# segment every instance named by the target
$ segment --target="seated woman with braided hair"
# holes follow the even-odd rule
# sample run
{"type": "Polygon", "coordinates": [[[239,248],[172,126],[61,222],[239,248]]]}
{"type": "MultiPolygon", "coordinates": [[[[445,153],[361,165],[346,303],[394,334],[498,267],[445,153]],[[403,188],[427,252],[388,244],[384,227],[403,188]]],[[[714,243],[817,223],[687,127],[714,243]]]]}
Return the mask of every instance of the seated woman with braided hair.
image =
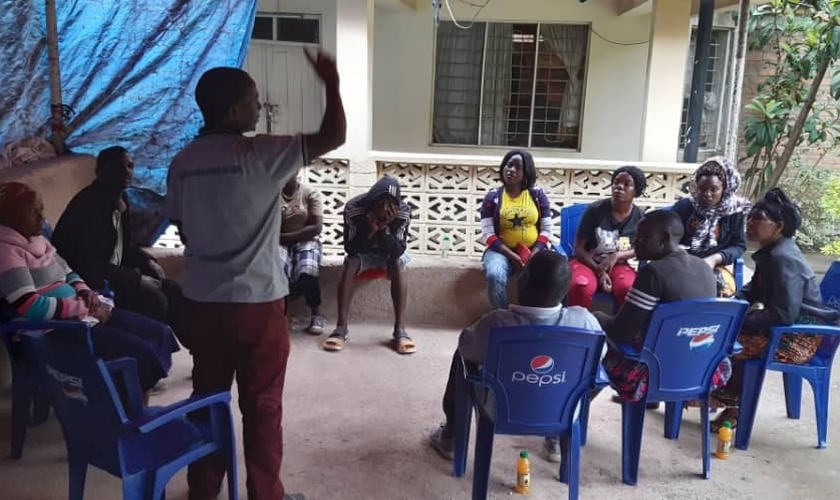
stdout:
{"type": "Polygon", "coordinates": [[[702,258],[715,272],[719,297],[730,297],[735,294],[736,286],[734,275],[728,267],[744,254],[746,247],[745,224],[746,214],[749,209],[749,201],[737,193],[741,183],[741,177],[737,169],[730,160],[724,157],[715,157],[704,162],[695,172],[693,176],[694,184],[691,195],[678,201],[672,208],[680,217],[685,227],[685,232],[680,244],[687,248],[688,253],[702,258]]]}
{"type": "Polygon", "coordinates": [[[136,359],[140,386],[144,393],[144,403],[148,404],[151,389],[158,381],[166,376],[172,364],[172,353],[180,349],[171,330],[168,326],[136,313],[113,308],[100,299],[56,252],[52,244],[41,234],[44,222],[42,197],[26,184],[15,182],[0,183],[0,299],[4,313],[9,319],[44,320],[85,320],[95,324],[91,329],[91,338],[95,354],[106,360],[127,357],[136,359]]]}
{"type": "MultiPolygon", "coordinates": [[[[797,324],[823,324],[836,322],[840,313],[825,306],[815,274],[792,237],[801,224],[800,208],[781,190],[774,187],[749,212],[746,231],[748,239],[761,247],[751,256],[755,262],[755,272],[750,282],[737,292],[736,297],[749,301],[752,305],[744,321],[738,340],[743,346],[743,351],[733,357],[733,376],[727,385],[712,394],[712,405],[727,407],[711,426],[715,433],[725,421],[730,421],[733,428],[737,425],[739,399],[743,378],[743,360],[762,358],[768,345],[770,327],[797,324]]],[[[792,333],[783,336],[775,356],[777,360],[791,364],[805,364],[815,356],[823,336],[792,333]]]]}

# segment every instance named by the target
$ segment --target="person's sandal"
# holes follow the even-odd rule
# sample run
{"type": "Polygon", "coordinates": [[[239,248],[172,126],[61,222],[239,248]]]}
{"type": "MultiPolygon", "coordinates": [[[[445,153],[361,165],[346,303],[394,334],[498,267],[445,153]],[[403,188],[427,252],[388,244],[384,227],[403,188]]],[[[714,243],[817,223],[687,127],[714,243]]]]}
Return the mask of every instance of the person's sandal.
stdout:
{"type": "Polygon", "coordinates": [[[338,352],[344,349],[349,337],[347,327],[337,327],[323,343],[323,349],[330,352],[338,352]]]}
{"type": "Polygon", "coordinates": [[[402,355],[412,354],[417,351],[416,343],[410,338],[404,330],[395,330],[393,334],[392,345],[396,352],[402,355]]]}

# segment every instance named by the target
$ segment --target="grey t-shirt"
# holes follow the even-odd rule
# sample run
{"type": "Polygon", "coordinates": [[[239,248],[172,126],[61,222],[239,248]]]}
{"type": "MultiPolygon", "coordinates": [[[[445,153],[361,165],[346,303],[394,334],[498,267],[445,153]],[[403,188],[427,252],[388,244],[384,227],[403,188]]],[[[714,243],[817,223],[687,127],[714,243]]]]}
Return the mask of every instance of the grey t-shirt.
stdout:
{"type": "Polygon", "coordinates": [[[258,303],[276,300],[288,294],[288,285],[277,248],[281,226],[280,199],[282,189],[286,182],[307,160],[302,136],[281,136],[261,135],[246,137],[232,133],[219,133],[200,136],[187,145],[172,161],[168,175],[167,209],[170,219],[180,225],[185,245],[185,267],[182,288],[185,297],[200,302],[258,303]]]}

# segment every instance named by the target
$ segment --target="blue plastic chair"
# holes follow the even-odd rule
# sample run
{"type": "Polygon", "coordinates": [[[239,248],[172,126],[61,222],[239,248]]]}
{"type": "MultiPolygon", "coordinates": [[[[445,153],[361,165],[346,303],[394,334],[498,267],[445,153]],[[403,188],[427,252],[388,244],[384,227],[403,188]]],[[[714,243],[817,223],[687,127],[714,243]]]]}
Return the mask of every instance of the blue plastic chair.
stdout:
{"type": "Polygon", "coordinates": [[[471,408],[475,408],[478,421],[476,440],[472,499],[486,499],[488,492],[494,434],[560,437],[563,445],[563,456],[559,480],[569,485],[569,499],[576,499],[578,494],[581,427],[579,416],[582,402],[594,385],[605,336],[601,332],[553,326],[522,326],[495,329],[490,333],[485,361],[478,375],[459,379],[456,402],[455,443],[453,473],[457,478],[465,474],[471,418],[471,408]]]}
{"type": "MultiPolygon", "coordinates": [[[[817,430],[817,449],[824,449],[827,445],[827,434],[831,370],[834,357],[840,345],[840,327],[833,325],[790,325],[771,328],[770,341],[763,359],[744,361],[744,371],[738,422],[735,439],[735,447],[744,450],[748,450],[766,370],[782,372],[784,386],[787,418],[800,419],[802,383],[804,378],[811,386],[814,396],[817,430]],[[805,365],[795,365],[783,363],[775,360],[775,355],[783,335],[794,332],[824,335],[823,340],[813,359],[805,365]]],[[[834,261],[820,284],[821,293],[826,304],[837,309],[840,304],[840,261],[834,261]]]]}
{"type": "MultiPolygon", "coordinates": [[[[89,327],[86,323],[79,321],[31,321],[23,322],[11,319],[15,316],[6,303],[0,309],[0,339],[5,347],[11,364],[12,382],[12,424],[10,457],[17,460],[21,459],[27,429],[29,425],[40,425],[48,420],[50,407],[48,395],[40,377],[33,353],[27,351],[26,347],[17,341],[17,336],[24,326],[33,330],[44,330],[53,329],[87,331],[89,327]]],[[[45,219],[41,234],[48,238],[52,236],[52,226],[45,219]]],[[[104,290],[97,292],[113,300],[114,294],[109,288],[108,281],[104,280],[104,290]]]]}
{"type": "Polygon", "coordinates": [[[161,408],[143,408],[135,359],[122,358],[105,362],[94,355],[89,331],[63,330],[49,333],[25,332],[21,335],[23,343],[37,355],[48,390],[66,441],[69,472],[69,500],[83,500],[87,467],[92,465],[122,479],[124,500],[164,500],[166,483],[183,467],[214,452],[223,456],[228,477],[229,499],[237,499],[236,455],[229,392],[221,392],[192,398],[161,408]]]}
{"type": "Polygon", "coordinates": [[[647,365],[649,373],[647,393],[639,402],[622,402],[622,479],[628,485],[637,485],[646,400],[666,402],[665,423],[665,436],[674,439],[678,436],[683,404],[686,400],[699,399],[701,403],[703,475],[707,480],[710,476],[709,400],[712,375],[723,358],[731,353],[749,304],[745,301],[722,299],[700,299],[659,304],[653,312],[642,349],[638,352],[628,345],[617,346],[626,357],[635,359],[647,365]]]}

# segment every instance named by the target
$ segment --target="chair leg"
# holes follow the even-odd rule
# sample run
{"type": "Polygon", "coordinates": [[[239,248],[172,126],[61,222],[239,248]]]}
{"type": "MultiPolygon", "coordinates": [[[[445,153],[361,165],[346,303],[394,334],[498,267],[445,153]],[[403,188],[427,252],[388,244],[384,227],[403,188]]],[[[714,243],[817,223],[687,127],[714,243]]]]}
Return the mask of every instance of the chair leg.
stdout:
{"type": "Polygon", "coordinates": [[[569,500],[577,500],[578,496],[580,462],[581,434],[582,429],[578,423],[572,425],[571,434],[566,447],[564,448],[563,467],[565,471],[569,491],[568,496],[569,500]]]}
{"type": "Polygon", "coordinates": [[[233,442],[233,438],[231,433],[231,439],[230,448],[225,451],[227,458],[227,465],[226,469],[228,489],[228,500],[238,500],[238,489],[237,466],[237,460],[235,444],[233,442]]]}
{"type": "Polygon", "coordinates": [[[87,468],[88,466],[87,462],[72,457],[68,457],[69,481],[68,480],[69,487],[69,500],[83,500],[87,468]]]}
{"type": "Polygon", "coordinates": [[[664,438],[675,440],[678,439],[681,425],[683,403],[681,401],[677,402],[667,402],[665,406],[664,438]]]}
{"type": "Polygon", "coordinates": [[[800,419],[801,402],[802,377],[797,375],[787,373],[783,373],[783,380],[787,417],[791,419],[800,419]]]}
{"type": "Polygon", "coordinates": [[[701,413],[702,451],[703,475],[704,479],[710,479],[710,455],[711,455],[709,406],[710,404],[710,398],[709,393],[701,397],[701,402],[700,409],[701,413]]]}
{"type": "Polygon", "coordinates": [[[633,486],[637,484],[641,444],[645,414],[645,400],[634,403],[626,402],[622,403],[622,478],[624,483],[633,486]]]}
{"type": "Polygon", "coordinates": [[[44,423],[48,420],[49,416],[50,405],[48,389],[46,386],[39,384],[34,394],[33,420],[32,421],[33,425],[39,425],[44,423]]]}
{"type": "Polygon", "coordinates": [[[456,390],[455,421],[454,426],[454,446],[453,475],[456,477],[461,477],[465,474],[467,463],[467,457],[473,409],[473,402],[471,392],[471,388],[466,380],[459,380],[456,390]]]}
{"type": "Polygon", "coordinates": [[[581,399],[581,405],[579,418],[580,428],[580,438],[581,446],[585,446],[587,438],[588,422],[589,417],[590,401],[590,394],[586,393],[581,399]]]}
{"type": "Polygon", "coordinates": [[[147,484],[147,473],[140,473],[133,475],[123,477],[123,500],[154,500],[154,491],[153,484],[151,485],[147,484]]]}
{"type": "Polygon", "coordinates": [[[827,447],[827,432],[829,401],[829,390],[830,384],[827,376],[823,377],[818,376],[813,379],[808,379],[813,391],[818,440],[817,449],[823,449],[827,447]]]}
{"type": "Polygon", "coordinates": [[[735,447],[742,450],[747,450],[749,446],[752,431],[756,415],[765,373],[764,365],[761,360],[748,360],[743,362],[743,381],[741,389],[739,414],[735,437],[735,447]]]}
{"type": "Polygon", "coordinates": [[[37,385],[37,380],[35,376],[21,369],[17,369],[13,372],[12,393],[12,424],[11,447],[11,458],[19,460],[22,456],[22,451],[28,426],[30,422],[34,395],[37,385]]]}
{"type": "Polygon", "coordinates": [[[472,500],[486,500],[489,491],[490,469],[493,445],[495,425],[490,419],[482,415],[483,416],[479,416],[476,437],[472,500]]]}

